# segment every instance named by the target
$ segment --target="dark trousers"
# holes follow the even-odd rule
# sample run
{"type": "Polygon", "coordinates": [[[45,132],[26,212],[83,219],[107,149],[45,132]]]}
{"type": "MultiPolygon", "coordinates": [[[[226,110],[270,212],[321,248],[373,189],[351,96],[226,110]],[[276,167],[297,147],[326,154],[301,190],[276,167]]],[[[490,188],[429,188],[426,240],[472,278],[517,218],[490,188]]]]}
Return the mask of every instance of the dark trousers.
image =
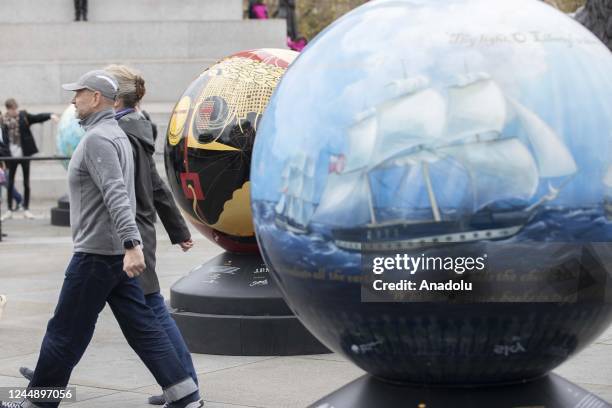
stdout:
{"type": "Polygon", "coordinates": [[[283,8],[285,16],[287,27],[287,35],[293,40],[297,39],[298,35],[296,24],[295,15],[295,0],[280,0],[279,4],[279,8],[283,8]]]}
{"type": "Polygon", "coordinates": [[[7,166],[9,170],[9,174],[7,187],[8,195],[8,206],[9,210],[14,210],[13,203],[15,187],[15,178],[17,169],[20,164],[22,169],[24,188],[23,207],[26,211],[29,207],[30,193],[30,160],[20,160],[18,161],[12,161],[8,162],[7,166]]]}
{"type": "Polygon", "coordinates": [[[163,297],[159,292],[156,292],[145,296],[146,303],[153,311],[157,317],[162,327],[168,336],[183,365],[183,366],[195,383],[198,384],[198,380],[190,353],[180,331],[179,330],[174,319],[170,316],[163,297]]]}
{"type": "MultiPolygon", "coordinates": [[[[123,256],[108,256],[80,253],[75,253],[67,269],[59,300],[53,316],[49,322],[42,344],[39,357],[30,387],[66,387],[73,369],[81,358],[93,335],[98,315],[108,302],[128,342],[148,368],[164,391],[167,400],[174,401],[195,393],[197,388],[184,368],[173,346],[154,313],[146,304],[142,290],[136,278],[128,278],[123,269],[123,256]]],[[[58,402],[36,404],[41,407],[58,407],[58,402]]]]}
{"type": "Polygon", "coordinates": [[[87,20],[87,16],[88,6],[87,0],[74,0],[75,14],[75,20],[87,20]]]}

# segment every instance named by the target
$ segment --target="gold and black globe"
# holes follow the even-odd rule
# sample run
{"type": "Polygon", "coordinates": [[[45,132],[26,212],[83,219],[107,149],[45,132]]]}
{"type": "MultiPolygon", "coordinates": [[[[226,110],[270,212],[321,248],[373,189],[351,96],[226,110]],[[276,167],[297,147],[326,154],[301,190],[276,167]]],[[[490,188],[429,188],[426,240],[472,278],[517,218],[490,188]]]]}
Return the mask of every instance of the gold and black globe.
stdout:
{"type": "Polygon", "coordinates": [[[276,278],[290,307],[323,343],[375,377],[396,383],[453,386],[514,383],[541,377],[596,339],[612,322],[612,75],[612,56],[607,48],[582,26],[543,2],[526,0],[499,1],[479,0],[385,0],[370,2],[341,18],[310,43],[284,76],[258,129],[252,164],[252,204],[257,236],[265,261],[276,278]],[[398,254],[423,263],[400,270],[392,260],[380,275],[372,272],[378,258],[395,258],[398,254]],[[401,284],[384,290],[381,282],[401,284]]]}
{"type": "Polygon", "coordinates": [[[165,149],[165,164],[170,186],[182,211],[197,229],[204,235],[231,252],[257,252],[249,201],[251,153],[259,122],[271,96],[281,77],[298,53],[292,51],[276,49],[258,49],[238,53],[223,59],[206,70],[188,87],[174,108],[168,128],[165,149]]]}

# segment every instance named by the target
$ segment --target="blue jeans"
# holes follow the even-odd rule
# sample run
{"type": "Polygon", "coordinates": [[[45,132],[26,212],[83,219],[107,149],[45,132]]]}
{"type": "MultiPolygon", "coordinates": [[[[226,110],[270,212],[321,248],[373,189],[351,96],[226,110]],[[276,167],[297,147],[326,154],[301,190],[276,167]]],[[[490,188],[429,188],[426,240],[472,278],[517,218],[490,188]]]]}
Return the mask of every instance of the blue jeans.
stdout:
{"type": "Polygon", "coordinates": [[[153,310],[163,329],[168,336],[183,365],[184,368],[197,385],[198,384],[198,380],[190,353],[178,328],[174,320],[170,315],[166,306],[163,296],[158,292],[146,295],[145,296],[146,304],[153,310]]]}
{"type": "MultiPolygon", "coordinates": [[[[17,205],[17,206],[21,206],[23,199],[22,195],[13,187],[13,190],[12,195],[17,205]]],[[[2,189],[3,187],[8,189],[8,187],[4,184],[0,184],[0,202],[2,202],[2,189]]]]}
{"type": "MultiPolygon", "coordinates": [[[[128,342],[145,364],[163,390],[167,401],[176,401],[197,392],[197,387],[186,371],[173,346],[152,310],[147,306],[142,290],[136,278],[129,278],[123,270],[123,256],[108,256],[80,253],[75,253],[69,263],[54,315],[49,322],[42,344],[38,361],[29,387],[66,387],[73,369],[81,358],[93,335],[97,318],[107,301],[128,342]]],[[[39,407],[57,407],[59,402],[45,403],[36,402],[39,407]]]]}
{"type": "Polygon", "coordinates": [[[22,195],[13,187],[13,188],[12,194],[17,206],[21,206],[23,199],[22,195]]]}

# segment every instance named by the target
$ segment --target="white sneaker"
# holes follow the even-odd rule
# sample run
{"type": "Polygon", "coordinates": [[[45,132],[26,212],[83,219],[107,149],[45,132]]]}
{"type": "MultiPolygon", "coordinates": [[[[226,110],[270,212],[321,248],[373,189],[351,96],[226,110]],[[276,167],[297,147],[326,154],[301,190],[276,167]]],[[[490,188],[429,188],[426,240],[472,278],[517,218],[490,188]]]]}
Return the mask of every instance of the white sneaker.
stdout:
{"type": "Polygon", "coordinates": [[[0,295],[0,318],[2,317],[2,313],[7,302],[7,298],[6,295],[0,295]]]}
{"type": "Polygon", "coordinates": [[[29,219],[33,219],[36,217],[28,210],[24,210],[24,218],[29,219]]]}
{"type": "Polygon", "coordinates": [[[14,218],[13,217],[13,211],[8,210],[5,214],[4,213],[0,219],[0,221],[3,221],[14,218]]]}

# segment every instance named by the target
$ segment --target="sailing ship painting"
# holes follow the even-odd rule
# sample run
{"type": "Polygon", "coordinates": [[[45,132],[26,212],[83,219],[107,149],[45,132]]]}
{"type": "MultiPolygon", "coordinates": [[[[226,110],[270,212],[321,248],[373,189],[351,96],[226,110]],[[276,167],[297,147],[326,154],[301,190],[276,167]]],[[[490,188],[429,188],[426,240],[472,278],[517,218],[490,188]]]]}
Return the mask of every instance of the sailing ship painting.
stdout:
{"type": "MultiPolygon", "coordinates": [[[[381,103],[358,114],[346,132],[345,151],[336,157],[316,202],[315,159],[301,153],[285,161],[280,199],[275,208],[277,226],[298,234],[307,232],[311,224],[333,219],[339,208],[349,211],[352,225],[331,227],[329,233],[336,246],[349,251],[384,251],[414,249],[434,245],[510,238],[521,230],[541,207],[555,200],[578,170],[575,159],[561,137],[537,114],[505,93],[492,77],[483,71],[457,76],[450,85],[441,90],[432,87],[429,79],[423,76],[395,80],[388,85],[392,96],[381,103]],[[389,171],[401,175],[399,179],[415,191],[426,192],[427,205],[411,216],[382,217],[376,202],[378,179],[389,171]],[[430,172],[441,163],[460,168],[465,177],[461,205],[449,206],[440,197],[444,193],[430,172]]],[[[612,170],[607,180],[612,187],[612,170]]]]}
{"type": "Polygon", "coordinates": [[[291,232],[300,234],[308,232],[308,224],[313,214],[315,205],[313,201],[314,196],[315,178],[315,169],[313,160],[302,153],[297,158],[287,161],[283,170],[282,176],[282,184],[281,197],[275,208],[275,211],[277,215],[275,221],[278,226],[291,232]]]}

